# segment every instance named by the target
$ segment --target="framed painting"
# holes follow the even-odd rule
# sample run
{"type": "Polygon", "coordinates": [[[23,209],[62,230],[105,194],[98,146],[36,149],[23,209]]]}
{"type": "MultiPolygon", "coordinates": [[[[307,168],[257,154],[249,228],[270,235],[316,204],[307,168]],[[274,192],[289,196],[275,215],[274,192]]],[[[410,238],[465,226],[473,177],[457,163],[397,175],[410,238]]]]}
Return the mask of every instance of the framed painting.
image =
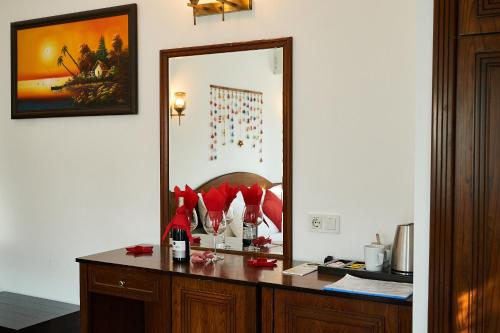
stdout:
{"type": "Polygon", "coordinates": [[[32,20],[11,23],[11,119],[28,118],[76,116],[137,114],[137,8],[136,4],[127,5],[32,20]]]}

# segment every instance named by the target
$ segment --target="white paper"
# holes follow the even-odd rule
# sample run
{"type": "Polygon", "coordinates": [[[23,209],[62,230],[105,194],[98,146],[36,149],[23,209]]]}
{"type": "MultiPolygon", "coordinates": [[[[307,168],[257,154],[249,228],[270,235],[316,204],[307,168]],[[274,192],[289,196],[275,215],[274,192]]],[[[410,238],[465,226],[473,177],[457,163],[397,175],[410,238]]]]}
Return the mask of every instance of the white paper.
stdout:
{"type": "Polygon", "coordinates": [[[413,284],[397,282],[366,279],[356,277],[346,274],[343,278],[336,282],[324,287],[324,290],[336,291],[341,292],[374,296],[389,297],[389,298],[404,299],[408,298],[413,292],[413,284]]]}
{"type": "Polygon", "coordinates": [[[318,266],[313,264],[313,265],[306,263],[291,268],[284,271],[283,270],[283,274],[288,275],[304,276],[317,270],[318,266]]]}

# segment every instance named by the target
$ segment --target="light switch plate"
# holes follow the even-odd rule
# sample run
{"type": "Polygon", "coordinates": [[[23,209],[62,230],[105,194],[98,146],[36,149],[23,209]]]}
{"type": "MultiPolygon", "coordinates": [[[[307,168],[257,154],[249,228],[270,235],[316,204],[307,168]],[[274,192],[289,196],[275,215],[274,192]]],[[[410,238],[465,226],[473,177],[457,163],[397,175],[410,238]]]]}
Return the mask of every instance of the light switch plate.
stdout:
{"type": "Polygon", "coordinates": [[[339,234],[340,232],[340,216],[338,215],[324,215],[322,220],[323,227],[323,231],[326,232],[339,234]]]}

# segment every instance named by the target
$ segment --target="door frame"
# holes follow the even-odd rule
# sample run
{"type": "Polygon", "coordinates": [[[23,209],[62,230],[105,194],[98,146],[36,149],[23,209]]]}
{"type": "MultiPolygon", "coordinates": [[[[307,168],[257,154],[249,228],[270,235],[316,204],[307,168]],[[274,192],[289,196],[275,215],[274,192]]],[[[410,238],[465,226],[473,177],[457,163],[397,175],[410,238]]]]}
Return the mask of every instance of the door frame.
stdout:
{"type": "Polygon", "coordinates": [[[442,333],[451,332],[452,326],[452,319],[453,237],[454,205],[455,188],[454,184],[455,172],[456,98],[456,62],[458,29],[458,0],[434,0],[434,33],[433,56],[432,136],[431,167],[430,237],[429,262],[428,326],[428,332],[437,332],[442,333]]]}

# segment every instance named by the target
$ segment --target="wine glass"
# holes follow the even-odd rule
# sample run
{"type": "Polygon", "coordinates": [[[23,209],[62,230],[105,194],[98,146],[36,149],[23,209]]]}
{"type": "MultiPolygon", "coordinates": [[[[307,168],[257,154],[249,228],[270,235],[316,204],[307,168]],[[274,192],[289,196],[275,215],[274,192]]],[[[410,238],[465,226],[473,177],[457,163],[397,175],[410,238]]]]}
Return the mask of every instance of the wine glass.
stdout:
{"type": "Polygon", "coordinates": [[[197,228],[198,224],[198,214],[197,214],[195,209],[193,209],[190,215],[189,211],[187,211],[187,216],[189,223],[191,232],[195,230],[197,228]]]}
{"type": "Polygon", "coordinates": [[[204,218],[203,225],[204,230],[209,234],[213,235],[214,243],[214,257],[213,261],[223,260],[225,258],[217,255],[217,248],[216,239],[218,235],[225,232],[226,228],[226,219],[225,215],[223,211],[207,211],[204,218]]]}
{"type": "MultiPolygon", "coordinates": [[[[258,226],[263,222],[263,213],[260,205],[246,205],[243,211],[243,216],[242,220],[244,225],[250,228],[255,228],[253,229],[258,230],[258,226]]],[[[249,249],[255,251],[259,250],[259,248],[254,246],[250,243],[249,249]]]]}

